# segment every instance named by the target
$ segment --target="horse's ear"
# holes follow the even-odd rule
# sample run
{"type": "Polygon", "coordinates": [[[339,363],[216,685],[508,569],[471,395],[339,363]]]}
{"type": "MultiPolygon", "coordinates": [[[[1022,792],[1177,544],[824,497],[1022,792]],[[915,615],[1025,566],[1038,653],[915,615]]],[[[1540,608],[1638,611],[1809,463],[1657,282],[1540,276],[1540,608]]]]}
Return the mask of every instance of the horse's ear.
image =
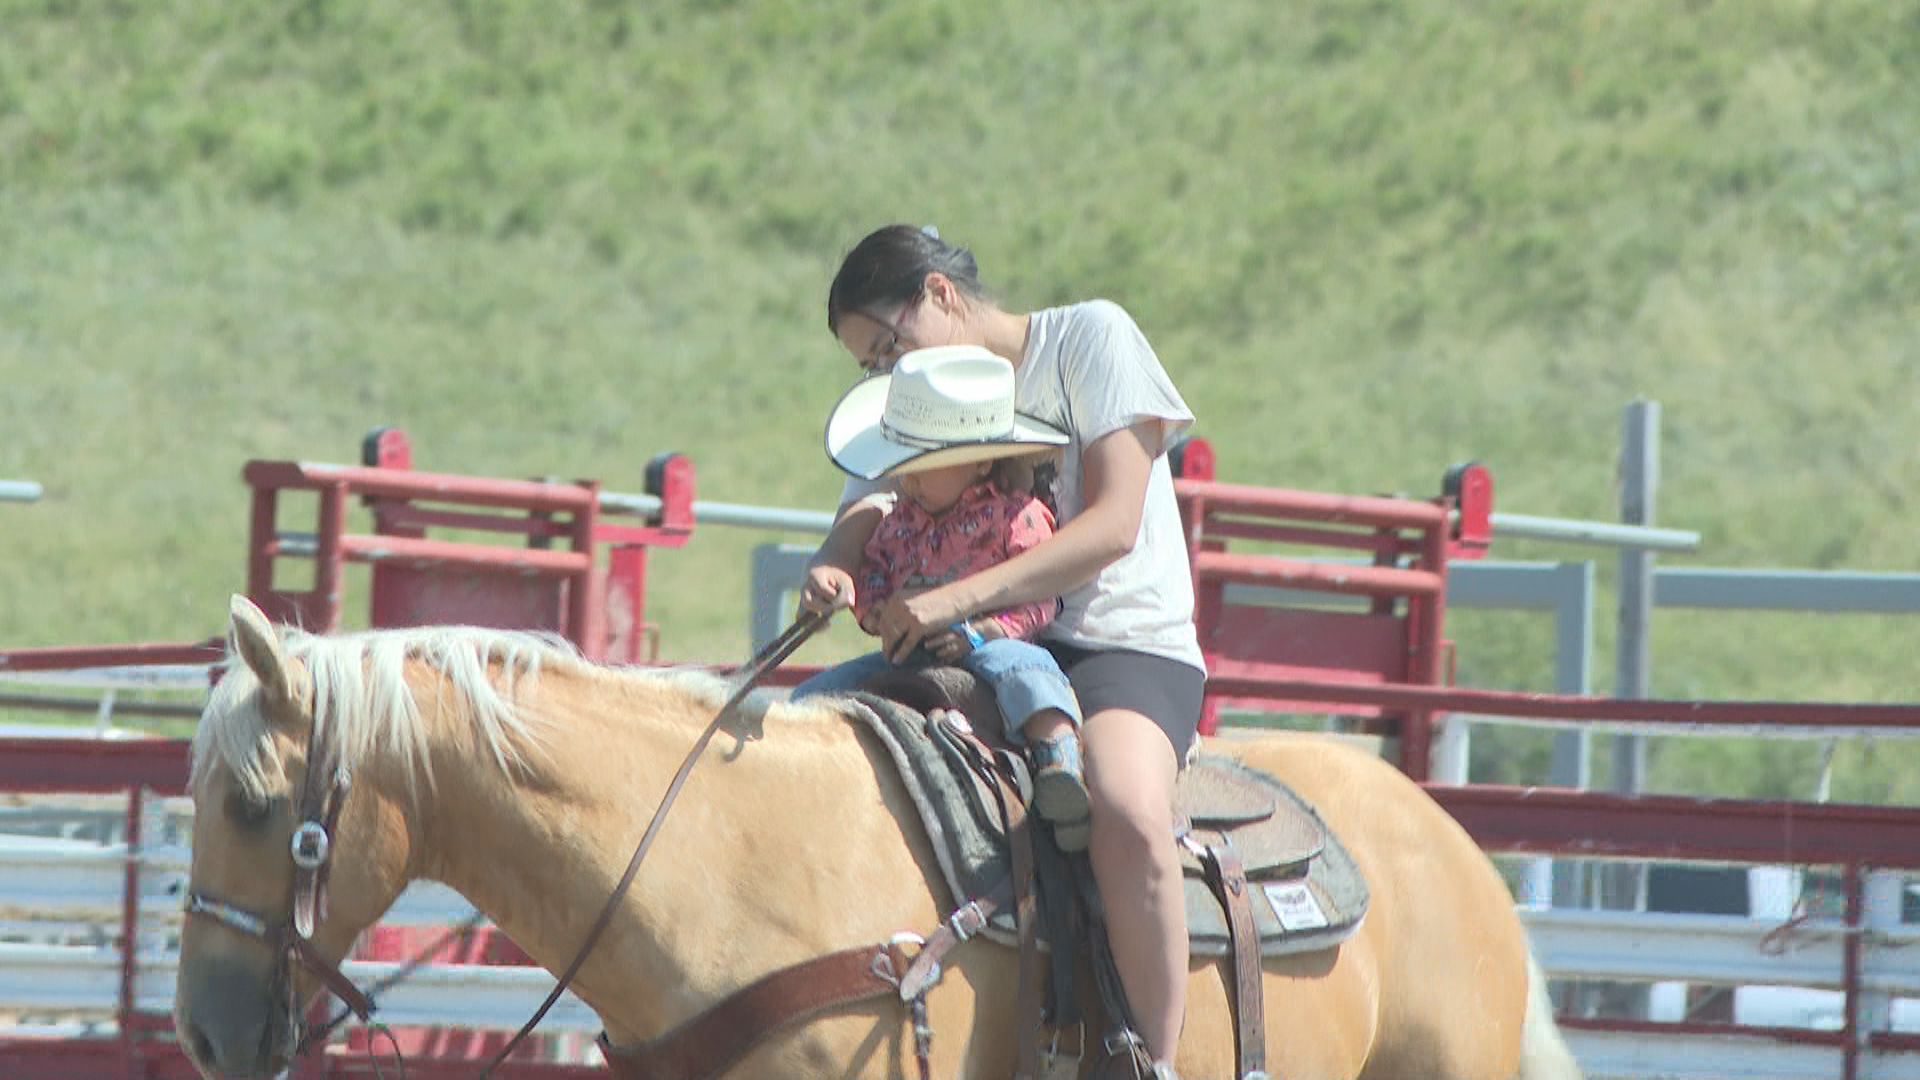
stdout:
{"type": "Polygon", "coordinates": [[[262,610],[244,596],[234,594],[230,602],[229,640],[271,698],[286,706],[302,707],[307,694],[307,676],[303,665],[287,655],[278,633],[262,610]]]}

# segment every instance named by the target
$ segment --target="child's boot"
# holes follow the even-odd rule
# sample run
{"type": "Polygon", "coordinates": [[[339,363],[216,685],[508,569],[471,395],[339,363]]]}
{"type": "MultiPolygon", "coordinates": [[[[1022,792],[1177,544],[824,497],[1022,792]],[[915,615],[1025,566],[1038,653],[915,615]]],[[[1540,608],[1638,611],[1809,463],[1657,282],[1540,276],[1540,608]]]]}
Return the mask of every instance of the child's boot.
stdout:
{"type": "Polygon", "coordinates": [[[1090,838],[1089,801],[1079,740],[1075,732],[1068,730],[1057,736],[1034,744],[1028,753],[1034,774],[1033,809],[1052,826],[1056,844],[1063,852],[1071,853],[1086,850],[1090,838]]]}

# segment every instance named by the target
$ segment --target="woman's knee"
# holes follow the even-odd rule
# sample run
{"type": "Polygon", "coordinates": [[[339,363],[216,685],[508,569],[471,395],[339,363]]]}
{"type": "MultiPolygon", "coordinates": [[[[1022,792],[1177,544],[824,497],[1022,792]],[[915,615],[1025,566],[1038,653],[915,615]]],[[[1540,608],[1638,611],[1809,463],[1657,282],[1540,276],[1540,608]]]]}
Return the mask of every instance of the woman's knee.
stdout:
{"type": "Polygon", "coordinates": [[[1153,771],[1103,768],[1094,763],[1099,759],[1089,756],[1087,778],[1094,828],[1106,834],[1106,842],[1141,848],[1168,842],[1171,836],[1173,815],[1171,783],[1161,783],[1153,771]]]}
{"type": "Polygon", "coordinates": [[[1180,763],[1165,733],[1149,717],[1136,713],[1107,708],[1084,718],[1081,731],[1090,773],[1090,784],[1097,784],[1116,811],[1145,813],[1162,807],[1169,812],[1180,763]]]}

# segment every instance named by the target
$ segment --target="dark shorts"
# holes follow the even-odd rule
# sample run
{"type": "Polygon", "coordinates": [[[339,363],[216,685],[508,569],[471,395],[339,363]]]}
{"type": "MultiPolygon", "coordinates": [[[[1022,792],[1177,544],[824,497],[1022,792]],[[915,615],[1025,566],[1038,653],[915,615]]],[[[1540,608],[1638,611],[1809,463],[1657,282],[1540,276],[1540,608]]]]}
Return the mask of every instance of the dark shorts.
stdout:
{"type": "Polygon", "coordinates": [[[1201,670],[1184,663],[1156,655],[1127,650],[1090,650],[1047,640],[1043,644],[1067,674],[1086,718],[1108,709],[1124,709],[1145,715],[1165,732],[1178,757],[1184,755],[1195,736],[1202,709],[1205,675],[1201,670]]]}

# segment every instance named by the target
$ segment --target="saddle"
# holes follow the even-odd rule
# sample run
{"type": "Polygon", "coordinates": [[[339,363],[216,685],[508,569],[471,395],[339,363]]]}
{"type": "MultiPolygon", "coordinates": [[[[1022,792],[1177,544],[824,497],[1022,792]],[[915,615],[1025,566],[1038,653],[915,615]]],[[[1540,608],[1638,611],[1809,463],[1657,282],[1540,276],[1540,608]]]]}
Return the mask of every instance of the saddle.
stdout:
{"type": "MultiPolygon", "coordinates": [[[[1244,867],[1261,956],[1278,956],[1333,947],[1352,934],[1367,911],[1368,888],[1350,854],[1310,805],[1279,779],[1223,755],[1202,752],[1192,756],[1179,777],[1170,841],[1178,844],[1186,880],[1187,920],[1193,956],[1218,957],[1233,951],[1227,915],[1206,882],[1206,859],[1200,852],[1210,845],[1230,849],[1244,867]]],[[[887,751],[930,836],[947,885],[958,902],[985,895],[1011,871],[1011,851],[993,792],[970,762],[969,740],[992,749],[1003,726],[990,694],[961,669],[938,668],[916,673],[893,673],[871,684],[868,691],[843,699],[845,711],[873,731],[887,751]]],[[[1012,912],[999,912],[988,927],[988,934],[1009,945],[1018,940],[1012,912]]]]}
{"type": "MultiPolygon", "coordinates": [[[[1023,1062],[1033,1056],[1028,1035],[1038,1029],[1039,1008],[1026,993],[1037,979],[1039,948],[1055,954],[1051,984],[1056,1023],[1063,994],[1073,1021],[1071,956],[1082,943],[1092,947],[1098,986],[1123,1028],[1108,1039],[1131,1037],[1127,1005],[1107,950],[1098,899],[1085,858],[1034,858],[1053,849],[1025,825],[1024,807],[1007,805],[1027,794],[1023,764],[984,735],[1005,730],[990,693],[963,670],[940,668],[891,674],[844,700],[844,712],[865,724],[885,748],[922,820],[949,888],[960,906],[949,921],[956,929],[969,919],[979,924],[941,944],[943,950],[977,932],[1021,950],[1023,1062]],[[1036,876],[1042,887],[1036,898],[1025,887],[1036,876]]],[[[1222,755],[1191,754],[1178,780],[1170,841],[1179,844],[1191,952],[1195,955],[1232,958],[1239,1077],[1265,1076],[1261,957],[1331,949],[1357,929],[1368,903],[1368,888],[1350,854],[1309,805],[1279,779],[1222,755]]],[[[1070,1063],[1038,1066],[1022,1075],[1074,1075],[1070,1063]]],[[[926,977],[938,979],[937,962],[926,977]]]]}

